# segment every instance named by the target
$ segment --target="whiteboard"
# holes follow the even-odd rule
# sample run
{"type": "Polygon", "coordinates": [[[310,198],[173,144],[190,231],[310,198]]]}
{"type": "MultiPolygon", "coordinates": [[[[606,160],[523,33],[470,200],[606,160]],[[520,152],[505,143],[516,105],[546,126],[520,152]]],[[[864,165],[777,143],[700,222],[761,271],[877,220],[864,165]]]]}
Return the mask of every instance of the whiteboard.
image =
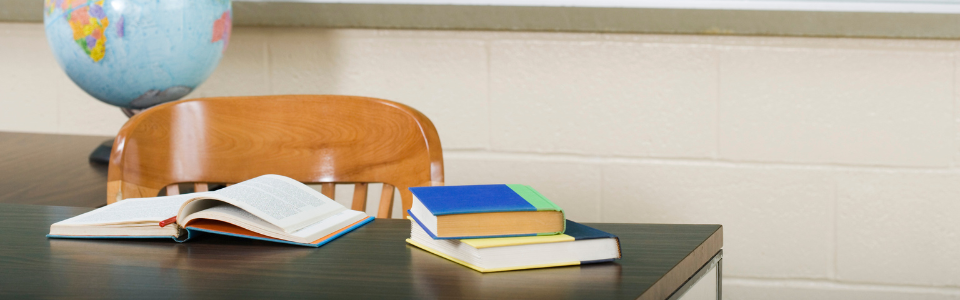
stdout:
{"type": "Polygon", "coordinates": [[[603,7],[648,8],[735,10],[817,11],[856,12],[924,13],[941,13],[960,14],[960,0],[943,0],[939,1],[923,0],[233,0],[249,2],[302,2],[325,3],[386,4],[466,5],[521,6],[562,7],[603,7]]]}

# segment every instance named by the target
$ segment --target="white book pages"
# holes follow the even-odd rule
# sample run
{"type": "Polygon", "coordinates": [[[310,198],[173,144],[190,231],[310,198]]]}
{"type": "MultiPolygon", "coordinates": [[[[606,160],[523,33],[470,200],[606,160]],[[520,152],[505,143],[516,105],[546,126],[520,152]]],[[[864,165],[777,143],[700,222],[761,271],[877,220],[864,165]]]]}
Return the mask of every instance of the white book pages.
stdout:
{"type": "Polygon", "coordinates": [[[153,225],[158,227],[159,222],[176,216],[179,209],[186,201],[197,196],[196,194],[181,195],[149,198],[136,198],[123,200],[103,207],[53,224],[53,226],[79,226],[96,225],[136,223],[153,223],[153,225]]]}
{"type": "MultiPolygon", "coordinates": [[[[412,204],[410,209],[410,213],[421,223],[426,226],[428,230],[436,236],[439,236],[438,229],[438,218],[427,209],[417,197],[416,195],[412,195],[412,204]]],[[[414,220],[413,223],[417,223],[414,220]]]]}
{"type": "Polygon", "coordinates": [[[367,217],[365,213],[358,211],[350,210],[346,210],[315,223],[308,226],[291,234],[283,233],[280,229],[245,211],[232,205],[225,204],[221,204],[192,214],[186,219],[188,229],[190,220],[199,219],[207,219],[223,221],[240,227],[269,237],[303,243],[310,243],[329,234],[341,229],[350,224],[354,223],[367,217]]]}
{"type": "Polygon", "coordinates": [[[347,225],[354,223],[367,217],[367,216],[364,212],[352,210],[345,210],[316,223],[315,223],[293,233],[292,235],[300,238],[307,239],[311,242],[322,237],[341,229],[347,225]]]}
{"type": "MultiPolygon", "coordinates": [[[[236,206],[280,228],[288,234],[347,209],[340,204],[299,182],[283,176],[273,175],[264,175],[212,192],[216,196],[211,198],[218,199],[236,206]]],[[[182,213],[188,214],[211,206],[209,205],[202,205],[194,209],[185,209],[182,213]]]]}

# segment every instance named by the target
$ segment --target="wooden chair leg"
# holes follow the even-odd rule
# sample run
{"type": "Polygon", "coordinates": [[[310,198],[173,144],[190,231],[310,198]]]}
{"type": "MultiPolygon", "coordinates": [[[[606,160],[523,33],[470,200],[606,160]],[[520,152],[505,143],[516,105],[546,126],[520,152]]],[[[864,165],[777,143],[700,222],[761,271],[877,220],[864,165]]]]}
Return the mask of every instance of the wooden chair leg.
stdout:
{"type": "Polygon", "coordinates": [[[205,192],[209,191],[209,187],[207,183],[194,183],[194,192],[205,192]]]}
{"type": "Polygon", "coordinates": [[[402,209],[402,214],[404,219],[408,218],[408,213],[406,209],[410,208],[412,205],[412,194],[409,190],[408,188],[398,188],[401,199],[402,209]]]}
{"type": "Polygon", "coordinates": [[[368,188],[368,183],[356,183],[353,198],[351,210],[364,211],[366,210],[366,204],[368,188]]]}

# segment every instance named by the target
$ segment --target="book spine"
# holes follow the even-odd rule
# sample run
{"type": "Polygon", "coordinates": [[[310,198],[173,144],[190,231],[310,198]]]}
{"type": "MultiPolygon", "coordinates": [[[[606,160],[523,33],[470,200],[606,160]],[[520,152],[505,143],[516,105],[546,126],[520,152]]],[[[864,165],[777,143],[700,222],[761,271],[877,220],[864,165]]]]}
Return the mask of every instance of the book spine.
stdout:
{"type": "Polygon", "coordinates": [[[562,211],[562,209],[532,188],[526,185],[514,184],[507,184],[507,186],[536,209],[538,211],[562,211]]]}

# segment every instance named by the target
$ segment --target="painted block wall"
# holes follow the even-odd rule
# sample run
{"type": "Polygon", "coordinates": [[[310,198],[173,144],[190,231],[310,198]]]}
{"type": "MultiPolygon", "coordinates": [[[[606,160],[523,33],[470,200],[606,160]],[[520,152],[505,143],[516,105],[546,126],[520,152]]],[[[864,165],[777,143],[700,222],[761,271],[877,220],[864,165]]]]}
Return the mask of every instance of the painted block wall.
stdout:
{"type": "MultiPolygon", "coordinates": [[[[261,28],[238,28],[214,76],[188,97],[308,93],[362,95],[399,101],[421,110],[436,123],[444,147],[447,184],[523,183],[532,185],[566,209],[571,219],[586,222],[668,223],[719,223],[725,226],[724,292],[726,299],[960,299],[960,165],[957,67],[960,41],[755,37],[668,35],[261,28]]],[[[40,24],[0,23],[0,44],[17,46],[0,47],[0,131],[113,135],[126,119],[119,110],[90,98],[70,82],[54,61],[40,24]]]]}

